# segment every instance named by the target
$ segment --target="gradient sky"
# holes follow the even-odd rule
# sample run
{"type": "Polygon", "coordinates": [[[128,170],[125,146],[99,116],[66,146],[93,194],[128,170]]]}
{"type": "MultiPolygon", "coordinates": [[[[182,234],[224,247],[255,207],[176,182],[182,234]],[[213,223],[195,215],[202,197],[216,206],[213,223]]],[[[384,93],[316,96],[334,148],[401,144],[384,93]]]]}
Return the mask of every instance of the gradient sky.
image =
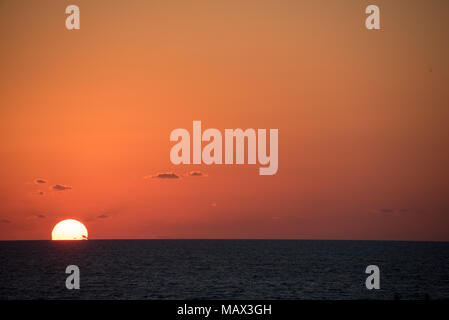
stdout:
{"type": "Polygon", "coordinates": [[[249,238],[449,240],[449,1],[413,1],[284,1],[135,1],[36,1],[0,0],[0,240],[31,239],[50,239],[52,227],[63,218],[74,218],[86,223],[90,238],[249,238]],[[204,128],[279,128],[279,170],[275,176],[258,176],[258,165],[175,166],[170,163],[170,132],[177,127],[192,130],[192,120],[201,120],[204,128]],[[381,9],[381,28],[378,32],[365,29],[365,7],[376,3],[381,9]],[[65,6],[76,3],[81,9],[81,30],[65,30],[65,6]],[[181,179],[144,178],[166,172],[175,172],[181,179]],[[188,176],[189,171],[201,171],[208,176],[188,176]]]}

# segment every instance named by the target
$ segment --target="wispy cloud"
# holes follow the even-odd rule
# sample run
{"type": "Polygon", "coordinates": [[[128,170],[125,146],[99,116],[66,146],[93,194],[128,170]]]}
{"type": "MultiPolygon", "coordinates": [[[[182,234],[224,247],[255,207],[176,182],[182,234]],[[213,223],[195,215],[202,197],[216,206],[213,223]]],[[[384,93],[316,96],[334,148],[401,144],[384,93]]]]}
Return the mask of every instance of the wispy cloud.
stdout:
{"type": "Polygon", "coordinates": [[[204,173],[200,171],[190,171],[188,174],[188,176],[195,177],[207,177],[207,174],[204,173]]]}
{"type": "Polygon", "coordinates": [[[47,180],[40,178],[38,178],[33,181],[37,184],[43,184],[47,183],[47,180]]]}
{"type": "Polygon", "coordinates": [[[180,177],[176,174],[172,172],[168,172],[166,173],[157,173],[156,175],[152,175],[144,177],[144,178],[149,179],[147,178],[156,179],[179,179],[180,177]]]}
{"type": "Polygon", "coordinates": [[[7,219],[0,219],[0,222],[3,223],[11,223],[11,221],[7,219]]]}
{"type": "Polygon", "coordinates": [[[191,171],[184,174],[179,175],[173,172],[160,172],[153,175],[148,175],[143,178],[145,179],[180,179],[186,177],[205,177],[209,176],[205,173],[200,171],[191,171]]]}
{"type": "Polygon", "coordinates": [[[372,213],[383,214],[390,214],[405,213],[409,211],[409,209],[405,208],[398,209],[392,208],[383,208],[379,209],[375,209],[371,210],[372,213]]]}
{"type": "Polygon", "coordinates": [[[55,184],[57,185],[52,186],[52,189],[56,191],[60,191],[69,190],[73,188],[70,186],[63,185],[59,184],[55,184]]]}
{"type": "Polygon", "coordinates": [[[98,211],[94,214],[95,213],[90,214],[86,221],[90,222],[95,221],[101,219],[108,219],[112,218],[117,215],[120,214],[121,210],[120,208],[109,208],[111,209],[107,209],[98,211]]]}

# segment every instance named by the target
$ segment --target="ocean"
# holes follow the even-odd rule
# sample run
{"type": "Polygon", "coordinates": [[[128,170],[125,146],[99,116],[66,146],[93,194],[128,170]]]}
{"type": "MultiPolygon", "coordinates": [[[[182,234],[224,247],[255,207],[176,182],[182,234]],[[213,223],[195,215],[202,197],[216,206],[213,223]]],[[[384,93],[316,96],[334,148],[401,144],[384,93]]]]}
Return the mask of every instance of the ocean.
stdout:
{"type": "Polygon", "coordinates": [[[247,299],[324,299],[449,299],[449,242],[342,241],[293,240],[90,240],[61,242],[51,241],[0,241],[0,299],[247,299]],[[380,270],[380,289],[367,290],[365,286],[366,275],[365,270],[368,265],[377,265],[380,270]],[[68,276],[65,272],[67,265],[77,265],[80,270],[80,290],[68,290],[64,284],[68,276]]]}

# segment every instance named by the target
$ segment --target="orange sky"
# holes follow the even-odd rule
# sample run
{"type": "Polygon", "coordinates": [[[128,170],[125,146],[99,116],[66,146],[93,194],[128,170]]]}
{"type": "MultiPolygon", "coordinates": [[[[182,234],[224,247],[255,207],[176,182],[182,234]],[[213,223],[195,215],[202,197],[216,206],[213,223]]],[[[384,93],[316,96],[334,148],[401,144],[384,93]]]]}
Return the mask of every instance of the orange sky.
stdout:
{"type": "Polygon", "coordinates": [[[92,238],[289,238],[338,239],[449,240],[449,58],[449,1],[416,1],[274,1],[80,1],[29,1],[7,0],[0,4],[0,240],[49,239],[53,225],[66,217],[84,221],[92,238]],[[171,130],[186,127],[191,133],[193,120],[201,120],[204,128],[279,128],[279,170],[275,176],[259,176],[258,165],[174,166],[169,159],[171,130]],[[381,9],[381,31],[367,31],[364,24],[366,5],[377,4],[381,9]],[[81,9],[81,30],[65,30],[65,6],[76,3],[81,9]],[[162,172],[175,172],[181,179],[144,179],[162,172]],[[207,173],[206,177],[184,176],[195,169],[207,173]],[[55,185],[72,187],[65,190],[54,190],[55,185]],[[36,183],[39,177],[47,183],[36,183]]]}

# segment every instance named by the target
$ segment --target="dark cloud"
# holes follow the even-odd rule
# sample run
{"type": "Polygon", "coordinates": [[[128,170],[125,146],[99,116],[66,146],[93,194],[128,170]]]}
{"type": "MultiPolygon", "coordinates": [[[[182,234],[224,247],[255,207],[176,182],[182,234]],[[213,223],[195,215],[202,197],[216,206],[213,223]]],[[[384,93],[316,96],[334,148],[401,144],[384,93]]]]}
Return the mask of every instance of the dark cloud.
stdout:
{"type": "Polygon", "coordinates": [[[393,209],[387,208],[383,208],[381,209],[376,209],[372,210],[372,212],[382,214],[391,214],[404,213],[409,211],[410,210],[405,208],[399,209],[393,209]]]}
{"type": "Polygon", "coordinates": [[[149,177],[159,179],[179,179],[180,177],[176,174],[172,172],[167,172],[169,173],[159,173],[155,175],[149,177]]]}
{"type": "Polygon", "coordinates": [[[39,195],[43,196],[45,194],[42,190],[41,192],[40,190],[39,195]]]}
{"type": "Polygon", "coordinates": [[[89,215],[89,217],[85,220],[88,222],[95,221],[101,219],[110,219],[119,214],[122,212],[121,208],[109,208],[111,209],[106,209],[98,211],[89,215]]]}
{"type": "Polygon", "coordinates": [[[200,171],[191,171],[187,174],[190,176],[195,177],[205,177],[208,176],[204,173],[200,171]]]}
{"type": "Polygon", "coordinates": [[[37,184],[44,184],[48,182],[44,179],[38,178],[39,179],[35,179],[34,182],[37,184]]]}
{"type": "Polygon", "coordinates": [[[42,214],[37,214],[36,217],[41,219],[46,218],[46,216],[42,214]]]}
{"type": "Polygon", "coordinates": [[[11,223],[11,221],[7,219],[0,219],[0,222],[3,223],[11,223]]]}
{"type": "Polygon", "coordinates": [[[60,191],[69,190],[73,188],[70,186],[68,186],[57,184],[53,186],[52,185],[52,189],[58,191],[60,191]]]}

